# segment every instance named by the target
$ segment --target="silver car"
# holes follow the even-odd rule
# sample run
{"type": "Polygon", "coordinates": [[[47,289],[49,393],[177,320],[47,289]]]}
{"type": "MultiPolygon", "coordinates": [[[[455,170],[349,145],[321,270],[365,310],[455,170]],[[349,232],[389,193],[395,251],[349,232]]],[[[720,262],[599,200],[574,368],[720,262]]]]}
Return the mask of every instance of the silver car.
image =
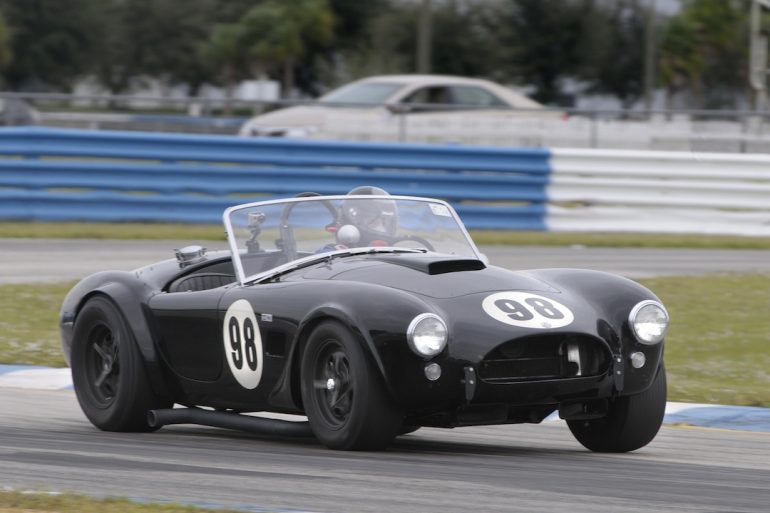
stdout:
{"type": "Polygon", "coordinates": [[[319,98],[316,104],[290,107],[254,117],[241,127],[240,136],[279,136],[294,137],[391,140],[402,139],[408,126],[410,135],[436,133],[445,134],[454,127],[461,131],[473,131],[473,125],[481,122],[500,123],[513,118],[538,118],[559,119],[563,113],[550,110],[521,94],[488,80],[438,75],[386,75],[366,78],[347,84],[319,98]]]}

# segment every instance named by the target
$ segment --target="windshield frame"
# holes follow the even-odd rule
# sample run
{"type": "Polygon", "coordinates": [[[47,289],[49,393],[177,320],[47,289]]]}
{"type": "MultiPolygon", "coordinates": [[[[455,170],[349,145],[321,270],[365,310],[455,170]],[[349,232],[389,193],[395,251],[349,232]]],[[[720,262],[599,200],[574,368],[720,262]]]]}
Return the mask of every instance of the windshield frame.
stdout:
{"type": "Polygon", "coordinates": [[[235,211],[250,208],[256,208],[268,205],[310,202],[317,202],[327,200],[333,201],[356,200],[377,200],[412,201],[439,204],[446,207],[466,240],[476,259],[483,261],[483,257],[459,216],[452,206],[445,201],[432,198],[423,197],[388,195],[319,195],[278,199],[240,204],[229,207],[223,212],[223,223],[225,227],[228,245],[230,250],[233,264],[239,284],[243,286],[250,283],[261,282],[294,269],[310,265],[316,261],[320,262],[341,255],[351,255],[402,252],[422,252],[424,251],[400,247],[366,247],[354,248],[307,256],[254,275],[246,276],[241,261],[241,253],[235,233],[230,220],[231,213],[235,211]]]}

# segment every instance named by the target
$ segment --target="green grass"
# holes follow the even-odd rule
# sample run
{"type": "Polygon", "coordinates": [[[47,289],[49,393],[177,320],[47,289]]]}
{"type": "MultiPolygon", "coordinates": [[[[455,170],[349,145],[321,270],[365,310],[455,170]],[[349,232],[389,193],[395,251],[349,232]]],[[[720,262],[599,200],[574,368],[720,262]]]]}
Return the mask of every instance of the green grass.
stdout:
{"type": "Polygon", "coordinates": [[[669,333],[666,340],[666,359],[670,400],[679,401],[760,406],[770,407],[770,275],[710,275],[702,277],[673,277],[649,279],[641,281],[658,295],[666,306],[672,319],[669,333]]]}
{"type": "MultiPolygon", "coordinates": [[[[770,284],[770,275],[714,275],[694,277],[666,277],[642,280],[643,284],[651,288],[665,303],[673,320],[666,342],[666,358],[669,381],[669,400],[678,401],[762,406],[770,407],[770,284]]],[[[16,363],[46,365],[57,367],[64,366],[58,339],[58,313],[61,301],[72,284],[36,285],[0,285],[0,363],[16,363]]]]}
{"type": "MultiPolygon", "coordinates": [[[[640,247],[695,248],[758,249],[770,249],[770,237],[754,237],[621,233],[584,233],[522,232],[478,230],[470,232],[478,245],[517,245],[562,246],[579,245],[601,247],[640,247]]],[[[224,240],[224,230],[221,225],[203,225],[152,223],[82,223],[60,222],[0,222],[0,238],[87,238],[100,239],[203,240],[224,240]]]]}
{"type": "Polygon", "coordinates": [[[25,493],[14,491],[0,491],[0,513],[18,512],[22,513],[45,512],[70,513],[234,513],[234,510],[214,509],[205,509],[187,505],[173,504],[141,503],[134,502],[124,498],[114,498],[96,499],[76,494],[25,493]]]}
{"type": "Polygon", "coordinates": [[[225,240],[225,233],[222,225],[170,224],[164,223],[87,223],[65,222],[0,222],[0,238],[35,238],[110,239],[131,240],[135,239],[158,240],[225,240]]]}
{"type": "Polygon", "coordinates": [[[477,230],[470,233],[477,245],[550,246],[566,246],[579,245],[591,247],[677,248],[728,249],[770,249],[770,237],[749,237],[714,235],[666,234],[614,233],[577,232],[571,233],[549,232],[522,232],[477,230]]]}
{"type": "Polygon", "coordinates": [[[57,284],[22,284],[0,285],[0,363],[12,363],[42,365],[57,367],[65,366],[59,342],[58,317],[60,308],[65,295],[74,283],[59,283],[57,284]]]}

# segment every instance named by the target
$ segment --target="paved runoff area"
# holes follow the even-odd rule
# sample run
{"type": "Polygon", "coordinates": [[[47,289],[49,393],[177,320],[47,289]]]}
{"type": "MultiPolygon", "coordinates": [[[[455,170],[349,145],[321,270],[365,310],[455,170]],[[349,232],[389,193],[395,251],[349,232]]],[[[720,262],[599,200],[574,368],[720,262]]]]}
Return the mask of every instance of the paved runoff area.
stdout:
{"type": "MultiPolygon", "coordinates": [[[[770,408],[668,402],[664,423],[671,425],[687,425],[711,428],[763,432],[770,432],[770,408]]],[[[73,389],[70,368],[54,368],[20,365],[0,365],[0,387],[11,387],[31,389],[58,390],[73,389]]],[[[550,421],[560,420],[555,413],[545,420],[550,421]]]]}

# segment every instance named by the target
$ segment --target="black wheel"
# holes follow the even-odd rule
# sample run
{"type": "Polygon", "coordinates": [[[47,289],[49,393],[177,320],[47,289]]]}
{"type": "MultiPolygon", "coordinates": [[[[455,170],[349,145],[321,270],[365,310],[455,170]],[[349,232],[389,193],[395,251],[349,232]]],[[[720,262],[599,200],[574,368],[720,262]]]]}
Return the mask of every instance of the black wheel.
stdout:
{"type": "Polygon", "coordinates": [[[305,411],[315,436],[328,448],[346,450],[375,450],[385,448],[398,433],[403,421],[403,413],[391,400],[384,387],[379,372],[358,341],[343,325],[332,321],[326,321],[316,327],[310,336],[301,361],[301,392],[305,411]]]}
{"type": "Polygon", "coordinates": [[[621,397],[610,403],[608,413],[604,418],[584,421],[567,421],[568,426],[577,440],[588,449],[597,452],[629,452],[645,446],[655,437],[662,423],[666,404],[667,390],[665,369],[662,364],[650,388],[639,394],[621,397]]]}
{"type": "Polygon", "coordinates": [[[86,417],[97,427],[106,431],[151,431],[158,428],[151,428],[147,423],[147,410],[170,407],[172,402],[162,400],[155,396],[148,382],[141,355],[126,321],[115,305],[105,297],[98,296],[89,300],[78,315],[74,328],[71,361],[73,383],[78,401],[86,417]]]}

